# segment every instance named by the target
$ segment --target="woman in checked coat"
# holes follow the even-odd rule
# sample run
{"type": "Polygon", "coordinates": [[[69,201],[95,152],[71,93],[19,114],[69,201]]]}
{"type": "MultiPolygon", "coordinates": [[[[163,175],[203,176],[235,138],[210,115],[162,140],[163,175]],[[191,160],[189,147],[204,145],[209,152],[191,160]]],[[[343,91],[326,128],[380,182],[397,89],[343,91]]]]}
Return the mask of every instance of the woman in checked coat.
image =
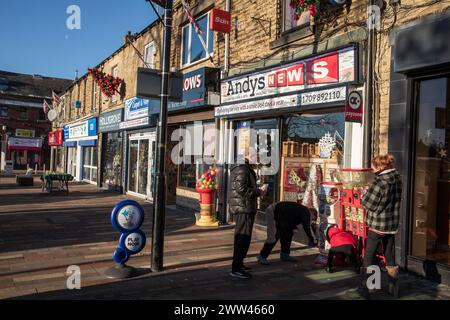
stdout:
{"type": "Polygon", "coordinates": [[[386,267],[388,272],[389,286],[389,293],[398,297],[398,266],[395,265],[394,248],[394,240],[399,227],[402,184],[400,176],[398,172],[394,167],[394,157],[389,154],[374,157],[372,164],[376,177],[364,196],[361,203],[366,208],[365,222],[368,232],[365,248],[365,252],[363,266],[361,272],[363,280],[362,287],[358,289],[360,294],[367,297],[368,291],[367,287],[364,281],[367,277],[366,272],[366,268],[372,265],[376,264],[375,257],[378,246],[382,243],[386,260],[386,267]]]}

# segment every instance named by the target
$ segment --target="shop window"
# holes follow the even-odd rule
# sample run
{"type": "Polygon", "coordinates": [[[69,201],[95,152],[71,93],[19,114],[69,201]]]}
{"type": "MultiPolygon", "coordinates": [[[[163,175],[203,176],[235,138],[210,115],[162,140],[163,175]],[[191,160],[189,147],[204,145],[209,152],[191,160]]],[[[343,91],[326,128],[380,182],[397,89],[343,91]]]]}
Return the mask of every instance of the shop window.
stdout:
{"type": "Polygon", "coordinates": [[[308,11],[303,12],[299,18],[299,20],[295,19],[295,12],[291,6],[290,7],[291,0],[283,0],[283,25],[282,23],[283,28],[283,32],[288,32],[298,30],[304,28],[309,27],[310,19],[310,15],[308,11]]]}
{"type": "Polygon", "coordinates": [[[344,112],[312,114],[295,115],[284,119],[281,151],[282,161],[281,171],[282,175],[280,193],[281,200],[299,202],[308,207],[319,211],[319,201],[317,192],[322,182],[338,182],[338,169],[343,166],[344,154],[345,122],[344,112]]]}
{"type": "Polygon", "coordinates": [[[211,122],[212,123],[198,123],[187,125],[182,128],[186,134],[183,135],[182,148],[182,156],[183,162],[180,166],[180,177],[179,186],[195,189],[196,184],[196,180],[213,164],[214,160],[215,128],[215,124],[211,122]]]}
{"type": "Polygon", "coordinates": [[[204,34],[199,33],[203,40],[207,48],[208,54],[206,53],[201,41],[194,28],[191,23],[188,24],[182,28],[182,52],[181,56],[182,58],[181,65],[185,66],[204,59],[208,58],[209,54],[213,53],[214,34],[209,28],[209,21],[210,13],[196,19],[197,23],[204,32],[204,34]]]}
{"type": "Polygon", "coordinates": [[[18,120],[28,120],[28,112],[27,108],[23,107],[21,107],[19,111],[18,118],[18,120]]]}
{"type": "Polygon", "coordinates": [[[150,42],[152,43],[147,44],[144,49],[144,63],[145,63],[144,67],[151,68],[155,68],[154,62],[155,58],[156,49],[155,48],[154,42],[150,42]]]}
{"type": "Polygon", "coordinates": [[[450,264],[450,196],[450,164],[448,152],[450,143],[450,75],[448,76],[418,81],[415,86],[417,98],[416,102],[417,114],[415,151],[414,182],[412,230],[412,255],[419,258],[448,265],[450,264]]]}
{"type": "Polygon", "coordinates": [[[9,116],[9,111],[8,107],[4,106],[1,106],[0,109],[0,118],[8,118],[9,116]]]}
{"type": "Polygon", "coordinates": [[[102,167],[103,169],[102,175],[103,179],[103,183],[112,187],[119,192],[119,189],[122,184],[122,152],[123,154],[122,145],[122,139],[121,135],[118,131],[117,133],[109,133],[104,135],[104,141],[103,154],[104,162],[102,167]]]}

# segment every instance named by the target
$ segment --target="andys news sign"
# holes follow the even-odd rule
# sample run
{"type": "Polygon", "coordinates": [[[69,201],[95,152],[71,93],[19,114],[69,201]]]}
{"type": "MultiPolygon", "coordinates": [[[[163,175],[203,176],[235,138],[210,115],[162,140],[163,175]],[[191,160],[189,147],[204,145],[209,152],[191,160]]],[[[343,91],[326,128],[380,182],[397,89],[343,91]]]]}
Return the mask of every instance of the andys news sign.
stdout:
{"type": "Polygon", "coordinates": [[[325,87],[339,86],[341,84],[349,84],[357,82],[358,78],[358,67],[357,46],[352,46],[289,63],[259,71],[250,73],[227,79],[221,81],[221,105],[227,105],[247,101],[272,98],[293,93],[298,94],[305,90],[310,91],[316,88],[321,90],[325,87]]]}

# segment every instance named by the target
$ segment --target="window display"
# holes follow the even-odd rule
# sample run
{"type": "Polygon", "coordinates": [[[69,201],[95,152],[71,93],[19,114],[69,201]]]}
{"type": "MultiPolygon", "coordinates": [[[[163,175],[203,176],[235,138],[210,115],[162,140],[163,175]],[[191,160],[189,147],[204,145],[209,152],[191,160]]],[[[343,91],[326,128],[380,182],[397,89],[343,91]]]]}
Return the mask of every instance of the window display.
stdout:
{"type": "Polygon", "coordinates": [[[309,115],[305,114],[288,117],[285,121],[282,146],[282,162],[281,166],[283,175],[280,200],[300,202],[311,208],[315,208],[319,212],[319,204],[318,193],[321,182],[339,182],[337,175],[337,169],[342,166],[344,145],[345,127],[345,121],[343,112],[315,115],[309,115]]]}
{"type": "Polygon", "coordinates": [[[122,152],[123,154],[122,145],[122,137],[121,133],[118,132],[114,133],[110,133],[104,134],[103,159],[103,170],[102,174],[103,178],[103,184],[119,192],[122,185],[122,152]]]}
{"type": "Polygon", "coordinates": [[[206,122],[204,123],[198,123],[187,125],[183,128],[186,130],[186,135],[183,139],[189,135],[190,139],[183,140],[183,151],[182,149],[183,162],[180,166],[180,177],[179,186],[189,188],[195,189],[197,180],[203,173],[207,171],[214,161],[215,148],[215,124],[210,122],[206,122]]]}

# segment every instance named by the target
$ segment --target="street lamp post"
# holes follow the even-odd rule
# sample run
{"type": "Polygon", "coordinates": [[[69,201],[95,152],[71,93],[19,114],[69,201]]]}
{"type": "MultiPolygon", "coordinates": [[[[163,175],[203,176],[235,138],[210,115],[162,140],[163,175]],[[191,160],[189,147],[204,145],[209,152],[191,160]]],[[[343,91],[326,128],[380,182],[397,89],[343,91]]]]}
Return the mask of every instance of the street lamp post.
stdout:
{"type": "Polygon", "coordinates": [[[158,122],[157,138],[156,167],[155,192],[153,211],[153,227],[152,240],[151,267],[152,271],[158,272],[163,270],[164,231],[165,229],[165,191],[166,186],[165,171],[165,162],[167,131],[167,114],[169,94],[169,83],[170,61],[171,42],[172,20],[172,14],[173,0],[165,0],[164,26],[163,47],[162,66],[161,107],[158,122]]]}

